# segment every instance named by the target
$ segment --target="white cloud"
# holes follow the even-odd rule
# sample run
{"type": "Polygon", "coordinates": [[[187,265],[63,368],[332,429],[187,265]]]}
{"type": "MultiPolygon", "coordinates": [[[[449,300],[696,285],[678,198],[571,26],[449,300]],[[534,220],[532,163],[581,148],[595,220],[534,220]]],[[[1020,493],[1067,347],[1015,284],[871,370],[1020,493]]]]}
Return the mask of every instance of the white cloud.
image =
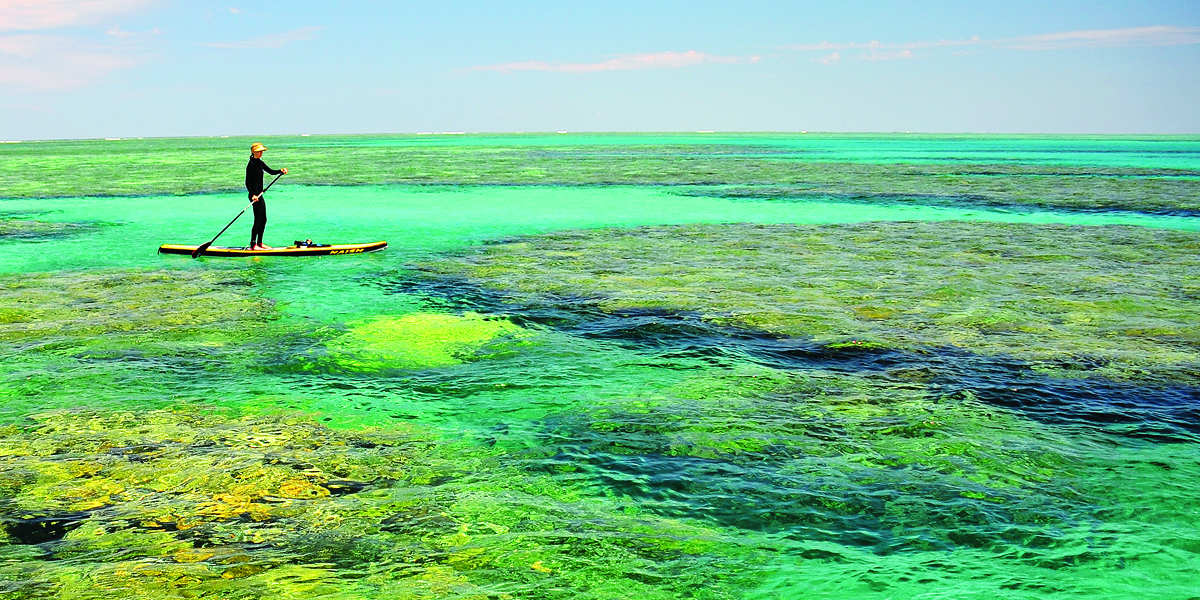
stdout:
{"type": "Polygon", "coordinates": [[[109,47],[94,45],[69,37],[38,34],[0,36],[0,87],[23,91],[70,90],[99,82],[114,71],[132,66],[137,62],[134,58],[109,47]]]}
{"type": "Polygon", "coordinates": [[[947,40],[901,43],[897,44],[893,43],[886,44],[876,41],[861,43],[830,43],[826,41],[816,44],[804,44],[783,46],[782,49],[806,51],[851,50],[858,49],[878,51],[885,50],[910,50],[937,47],[947,47],[972,45],[982,42],[978,37],[964,40],[947,40]]]}
{"type": "Polygon", "coordinates": [[[157,28],[144,32],[133,32],[122,30],[119,26],[115,26],[105,31],[105,34],[121,40],[131,40],[160,35],[161,31],[157,28]]]}
{"type": "Polygon", "coordinates": [[[126,13],[156,4],[158,0],[0,0],[0,31],[9,30],[39,30],[93,24],[99,20],[114,15],[126,13]]]}
{"type": "Polygon", "coordinates": [[[0,35],[0,89],[21,91],[70,90],[101,82],[115,71],[133,66],[140,62],[136,55],[140,42],[158,34],[158,29],[147,32],[130,32],[114,26],[105,31],[106,36],[97,36],[96,32],[80,35],[53,34],[45,31],[95,25],[111,18],[157,4],[159,0],[0,0],[0,32],[29,32],[0,35]]]}
{"type": "Polygon", "coordinates": [[[915,56],[912,50],[906,49],[904,50],[877,50],[865,53],[856,57],[862,60],[871,61],[882,61],[904,59],[913,59],[915,56]]]}
{"type": "Polygon", "coordinates": [[[741,57],[712,55],[692,50],[685,52],[670,52],[624,55],[606,61],[590,63],[574,63],[535,61],[516,62],[470,67],[465,71],[489,71],[507,73],[515,71],[543,71],[577,73],[665,68],[677,68],[705,64],[725,64],[754,63],[761,60],[761,56],[741,57]]]}
{"type": "MultiPolygon", "coordinates": [[[[1200,44],[1200,27],[1152,26],[1120,29],[1073,31],[989,40],[973,37],[968,39],[927,41],[896,43],[866,42],[802,44],[783,46],[783,49],[810,52],[834,52],[819,60],[826,65],[836,62],[841,58],[840,52],[854,50],[863,51],[850,58],[872,61],[916,58],[915,50],[952,47],[989,46],[1002,49],[1040,51],[1079,48],[1098,48],[1168,46],[1200,44]]],[[[973,52],[955,51],[954,55],[967,55],[973,52]]]]}
{"type": "Polygon", "coordinates": [[[1171,46],[1200,44],[1200,27],[1151,26],[1144,27],[1104,30],[1088,30],[1045,34],[998,40],[998,44],[1005,48],[1025,50],[1052,50],[1076,48],[1100,48],[1146,46],[1171,46]]]}
{"type": "Polygon", "coordinates": [[[784,49],[803,51],[834,51],[818,60],[823,64],[829,65],[840,61],[844,51],[862,51],[850,55],[849,58],[868,61],[880,61],[914,59],[917,55],[912,51],[933,48],[972,46],[983,42],[977,37],[968,39],[927,41],[900,43],[882,43],[878,41],[842,43],[831,43],[826,41],[816,44],[804,44],[784,46],[784,49]]]}
{"type": "Polygon", "coordinates": [[[310,40],[318,38],[324,27],[306,27],[287,32],[268,34],[250,39],[232,42],[214,42],[201,44],[208,47],[239,49],[256,48],[276,48],[284,46],[292,42],[310,40]]]}

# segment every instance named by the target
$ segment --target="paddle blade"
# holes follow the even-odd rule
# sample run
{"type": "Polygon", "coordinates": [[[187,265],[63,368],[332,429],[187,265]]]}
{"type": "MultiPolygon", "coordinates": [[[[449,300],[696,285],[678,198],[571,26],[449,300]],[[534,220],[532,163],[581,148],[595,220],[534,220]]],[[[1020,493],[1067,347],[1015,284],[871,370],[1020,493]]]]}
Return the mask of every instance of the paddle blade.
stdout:
{"type": "Polygon", "coordinates": [[[203,253],[212,244],[211,240],[210,242],[205,243],[198,247],[191,253],[191,257],[194,259],[203,253]]]}

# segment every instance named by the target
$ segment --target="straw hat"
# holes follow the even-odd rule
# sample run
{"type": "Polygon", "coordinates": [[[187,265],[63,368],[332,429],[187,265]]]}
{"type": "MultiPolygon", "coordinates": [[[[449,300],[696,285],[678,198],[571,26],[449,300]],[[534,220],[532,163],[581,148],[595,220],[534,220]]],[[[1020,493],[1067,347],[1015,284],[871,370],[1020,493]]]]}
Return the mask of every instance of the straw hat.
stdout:
{"type": "Polygon", "coordinates": [[[254,143],[251,147],[251,152],[257,152],[266,151],[267,147],[260,143],[254,143]]]}

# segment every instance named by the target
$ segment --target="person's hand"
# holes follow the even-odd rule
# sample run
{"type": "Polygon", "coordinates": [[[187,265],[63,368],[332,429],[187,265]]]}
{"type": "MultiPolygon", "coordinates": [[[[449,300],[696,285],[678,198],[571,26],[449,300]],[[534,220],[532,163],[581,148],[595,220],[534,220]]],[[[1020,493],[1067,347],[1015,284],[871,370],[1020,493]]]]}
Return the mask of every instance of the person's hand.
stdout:
{"type": "Polygon", "coordinates": [[[288,169],[286,168],[281,168],[281,170],[282,174],[286,174],[288,173],[288,169]]]}
{"type": "Polygon", "coordinates": [[[258,195],[253,195],[251,198],[251,203],[256,202],[259,200],[260,196],[258,195]]]}

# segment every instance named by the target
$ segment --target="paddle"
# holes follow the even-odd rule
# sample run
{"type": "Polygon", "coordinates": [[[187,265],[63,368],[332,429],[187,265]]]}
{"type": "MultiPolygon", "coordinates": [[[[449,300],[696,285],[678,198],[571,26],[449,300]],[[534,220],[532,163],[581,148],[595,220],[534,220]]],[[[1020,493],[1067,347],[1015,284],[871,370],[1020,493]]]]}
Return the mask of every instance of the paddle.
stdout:
{"type": "MultiPolygon", "coordinates": [[[[210,241],[196,248],[191,255],[193,259],[197,258],[215,242],[218,237],[222,234],[249,208],[253,205],[253,201],[240,212],[210,241]]],[[[283,174],[279,173],[265,189],[259,194],[260,198],[283,174]]]]}

